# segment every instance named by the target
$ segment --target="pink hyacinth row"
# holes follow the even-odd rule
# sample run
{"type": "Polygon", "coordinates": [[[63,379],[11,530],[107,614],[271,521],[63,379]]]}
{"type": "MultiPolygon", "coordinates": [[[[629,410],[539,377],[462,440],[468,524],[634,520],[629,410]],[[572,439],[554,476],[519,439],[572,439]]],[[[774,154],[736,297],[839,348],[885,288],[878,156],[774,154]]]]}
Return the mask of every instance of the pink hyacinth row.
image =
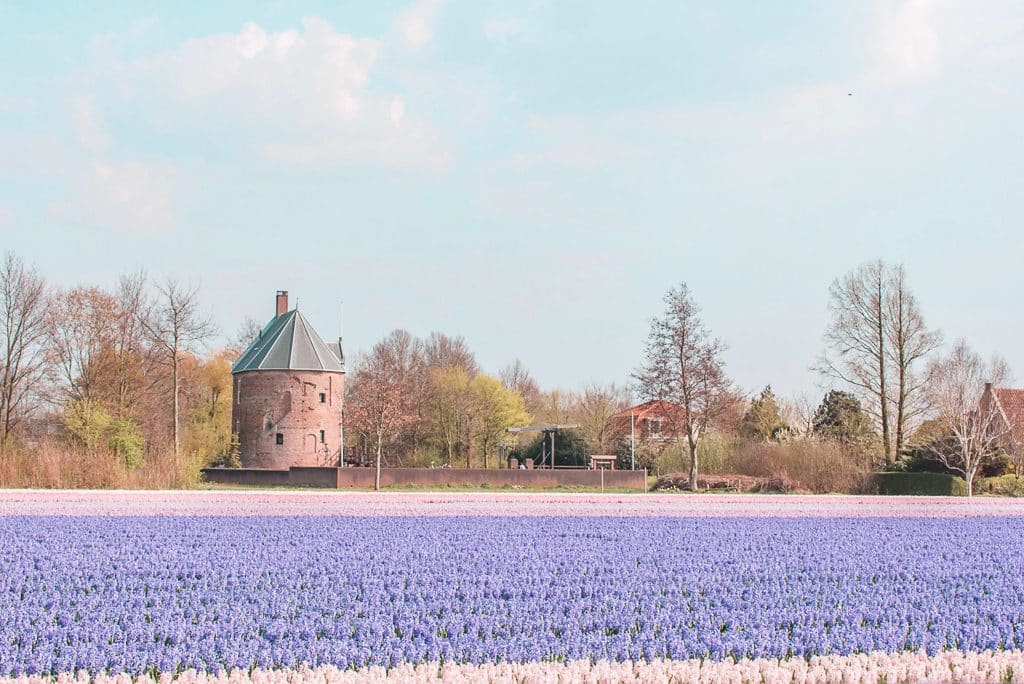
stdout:
{"type": "Polygon", "coordinates": [[[0,678],[0,684],[129,684],[249,684],[348,684],[382,682],[436,683],[453,684],[476,682],[558,684],[593,682],[675,682],[748,684],[804,684],[838,682],[846,684],[974,682],[1024,682],[1024,651],[966,653],[952,651],[930,656],[924,653],[879,653],[783,660],[749,659],[734,663],[692,660],[643,663],[598,661],[591,662],[462,665],[434,663],[398,666],[389,670],[377,667],[343,671],[332,666],[283,670],[238,670],[211,674],[190,670],[174,675],[165,672],[155,679],[149,676],[64,674],[54,678],[34,676],[0,678]]]}
{"type": "Polygon", "coordinates": [[[824,516],[829,517],[923,517],[1024,516],[1024,500],[993,498],[757,495],[622,494],[426,492],[262,491],[176,491],[0,490],[0,516],[9,515],[244,515],[515,516],[643,516],[710,517],[751,516],[786,517],[824,516]]]}

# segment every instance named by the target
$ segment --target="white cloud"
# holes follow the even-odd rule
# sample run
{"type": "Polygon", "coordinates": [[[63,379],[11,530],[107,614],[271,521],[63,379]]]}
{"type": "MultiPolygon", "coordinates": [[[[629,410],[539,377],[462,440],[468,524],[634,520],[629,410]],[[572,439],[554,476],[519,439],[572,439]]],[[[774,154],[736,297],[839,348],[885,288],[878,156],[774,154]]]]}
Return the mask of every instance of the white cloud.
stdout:
{"type": "Polygon", "coordinates": [[[877,77],[885,81],[903,81],[930,77],[939,70],[942,56],[942,42],[937,25],[938,13],[947,4],[941,0],[906,0],[898,3],[887,2],[882,4],[879,12],[878,29],[872,39],[872,47],[879,63],[877,77]]]}
{"type": "MultiPolygon", "coordinates": [[[[383,46],[378,39],[356,37],[336,31],[326,20],[306,17],[300,27],[273,32],[251,22],[236,33],[217,34],[189,40],[172,50],[132,61],[116,61],[106,64],[91,80],[107,85],[104,91],[117,100],[111,106],[155,127],[154,135],[186,135],[192,140],[209,135],[219,147],[238,147],[276,163],[328,165],[356,163],[407,166],[436,166],[450,159],[438,131],[426,121],[412,116],[404,94],[375,87],[372,76],[383,46]]],[[[424,9],[418,4],[409,11],[424,9]]]]}
{"type": "Polygon", "coordinates": [[[73,126],[79,143],[83,148],[93,153],[102,153],[107,149],[110,143],[110,138],[103,115],[97,106],[94,98],[87,95],[74,99],[70,106],[73,126]]]}
{"type": "Polygon", "coordinates": [[[951,0],[883,0],[877,6],[875,31],[869,40],[869,48],[876,61],[875,71],[868,75],[870,81],[882,85],[899,85],[931,79],[948,70],[968,64],[986,68],[1014,63],[1024,57],[1024,17],[1016,0],[981,0],[971,3],[958,3],[951,0]]]}
{"type": "Polygon", "coordinates": [[[399,97],[395,97],[392,101],[389,107],[389,117],[392,123],[397,126],[400,125],[405,113],[405,106],[403,98],[399,97]]]}
{"type": "Polygon", "coordinates": [[[394,23],[395,29],[405,45],[412,50],[417,50],[431,42],[434,36],[437,14],[442,0],[422,0],[401,11],[397,16],[394,23]]]}
{"type": "Polygon", "coordinates": [[[177,172],[169,165],[131,161],[101,161],[84,165],[72,171],[70,178],[71,194],[67,199],[51,207],[51,213],[79,225],[102,229],[112,229],[134,233],[156,233],[172,229],[175,224],[174,204],[180,190],[177,172]]]}
{"type": "Polygon", "coordinates": [[[485,37],[492,42],[504,43],[508,42],[512,39],[521,36],[524,32],[525,26],[520,20],[513,18],[506,19],[489,19],[484,22],[483,29],[485,37]]]}
{"type": "Polygon", "coordinates": [[[116,158],[108,154],[94,154],[51,133],[4,135],[0,131],[0,173],[9,173],[33,179],[55,189],[66,189],[64,195],[52,200],[48,196],[44,211],[71,227],[128,233],[153,233],[173,229],[176,224],[176,209],[186,194],[187,178],[175,165],[164,161],[116,158]]]}

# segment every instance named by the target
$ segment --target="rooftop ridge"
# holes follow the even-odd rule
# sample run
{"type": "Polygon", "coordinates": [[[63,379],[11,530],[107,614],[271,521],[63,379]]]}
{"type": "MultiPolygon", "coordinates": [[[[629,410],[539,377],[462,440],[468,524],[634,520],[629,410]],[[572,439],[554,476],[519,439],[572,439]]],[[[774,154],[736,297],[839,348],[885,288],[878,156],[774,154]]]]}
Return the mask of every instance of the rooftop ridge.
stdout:
{"type": "Polygon", "coordinates": [[[232,368],[232,374],[250,371],[265,370],[294,370],[344,372],[343,364],[318,334],[306,318],[295,308],[272,319],[234,364],[232,368]]]}

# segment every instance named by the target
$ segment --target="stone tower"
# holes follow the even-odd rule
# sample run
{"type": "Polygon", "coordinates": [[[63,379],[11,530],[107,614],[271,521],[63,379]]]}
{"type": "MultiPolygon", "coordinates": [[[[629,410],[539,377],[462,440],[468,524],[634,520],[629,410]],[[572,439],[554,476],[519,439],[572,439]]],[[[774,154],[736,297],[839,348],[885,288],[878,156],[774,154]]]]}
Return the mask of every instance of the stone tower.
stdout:
{"type": "Polygon", "coordinates": [[[275,315],[232,367],[233,391],[232,426],[239,439],[242,466],[250,468],[287,468],[291,466],[338,466],[341,445],[344,380],[344,358],[340,337],[336,344],[325,343],[298,309],[288,310],[288,292],[277,291],[275,315]]]}

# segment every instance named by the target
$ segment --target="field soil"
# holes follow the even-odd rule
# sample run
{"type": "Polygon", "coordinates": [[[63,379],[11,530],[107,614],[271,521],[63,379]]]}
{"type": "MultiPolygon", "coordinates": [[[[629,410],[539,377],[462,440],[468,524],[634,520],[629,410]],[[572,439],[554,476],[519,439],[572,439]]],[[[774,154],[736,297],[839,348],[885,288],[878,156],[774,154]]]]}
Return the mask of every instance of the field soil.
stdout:
{"type": "Polygon", "coordinates": [[[248,490],[226,491],[196,490],[168,491],[84,490],[0,490],[0,516],[25,515],[326,515],[448,516],[475,515],[523,517],[568,515],[572,516],[769,517],[815,516],[826,517],[899,517],[1024,516],[1024,499],[945,497],[814,495],[694,494],[653,493],[649,494],[423,492],[364,492],[284,490],[248,490]]]}

